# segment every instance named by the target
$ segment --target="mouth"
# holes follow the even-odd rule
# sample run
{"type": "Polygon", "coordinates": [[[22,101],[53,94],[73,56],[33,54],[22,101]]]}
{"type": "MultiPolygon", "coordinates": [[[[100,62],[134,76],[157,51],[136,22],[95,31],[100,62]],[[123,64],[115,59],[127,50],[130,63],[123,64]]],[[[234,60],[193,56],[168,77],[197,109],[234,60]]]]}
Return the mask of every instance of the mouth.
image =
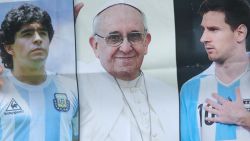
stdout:
{"type": "Polygon", "coordinates": [[[116,54],[118,55],[114,56],[115,58],[122,59],[129,59],[137,57],[136,56],[136,54],[130,54],[124,55],[120,55],[116,54]]]}
{"type": "Polygon", "coordinates": [[[31,52],[35,52],[39,51],[46,52],[46,50],[42,48],[38,47],[40,48],[35,48],[31,50],[31,52]]]}
{"type": "Polygon", "coordinates": [[[42,48],[35,48],[31,50],[29,54],[34,57],[38,57],[38,58],[42,57],[42,58],[48,55],[48,53],[46,49],[42,48]]]}
{"type": "Polygon", "coordinates": [[[215,50],[215,48],[210,46],[205,46],[205,50],[209,53],[215,50]]]}
{"type": "Polygon", "coordinates": [[[213,50],[215,48],[209,47],[204,48],[207,50],[213,50]]]}
{"type": "Polygon", "coordinates": [[[117,60],[119,60],[123,62],[129,62],[134,61],[135,56],[119,56],[114,58],[117,60]]]}
{"type": "Polygon", "coordinates": [[[130,59],[136,57],[134,56],[118,56],[115,58],[122,59],[130,59]]]}
{"type": "Polygon", "coordinates": [[[130,66],[132,63],[133,65],[133,63],[135,60],[136,56],[117,56],[119,57],[115,57],[116,61],[122,63],[124,67],[125,66],[130,66]]]}

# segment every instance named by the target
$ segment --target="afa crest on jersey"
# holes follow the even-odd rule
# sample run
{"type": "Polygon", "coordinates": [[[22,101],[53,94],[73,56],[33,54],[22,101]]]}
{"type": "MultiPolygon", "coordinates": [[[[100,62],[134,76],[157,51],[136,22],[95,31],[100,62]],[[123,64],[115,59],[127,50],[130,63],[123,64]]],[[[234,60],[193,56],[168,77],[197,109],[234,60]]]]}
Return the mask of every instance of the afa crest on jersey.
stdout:
{"type": "Polygon", "coordinates": [[[64,93],[56,93],[54,94],[54,98],[53,100],[55,109],[61,112],[65,112],[69,111],[70,107],[70,103],[68,99],[66,94],[64,93]]]}

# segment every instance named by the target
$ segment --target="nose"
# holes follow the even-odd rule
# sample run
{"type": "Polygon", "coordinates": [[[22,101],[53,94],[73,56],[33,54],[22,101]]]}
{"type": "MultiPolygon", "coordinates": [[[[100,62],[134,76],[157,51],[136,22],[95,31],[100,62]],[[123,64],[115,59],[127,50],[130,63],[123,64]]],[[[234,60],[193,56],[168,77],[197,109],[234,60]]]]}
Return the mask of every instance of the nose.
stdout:
{"type": "Polygon", "coordinates": [[[207,32],[205,31],[207,30],[204,30],[200,39],[200,42],[205,43],[209,41],[209,36],[207,32]]]}
{"type": "Polygon", "coordinates": [[[124,38],[124,39],[119,48],[119,50],[125,53],[127,53],[131,51],[132,50],[133,50],[132,44],[129,42],[127,38],[124,38]]]}
{"type": "Polygon", "coordinates": [[[33,43],[36,44],[40,45],[42,43],[42,39],[38,32],[34,32],[34,36],[33,43]]]}

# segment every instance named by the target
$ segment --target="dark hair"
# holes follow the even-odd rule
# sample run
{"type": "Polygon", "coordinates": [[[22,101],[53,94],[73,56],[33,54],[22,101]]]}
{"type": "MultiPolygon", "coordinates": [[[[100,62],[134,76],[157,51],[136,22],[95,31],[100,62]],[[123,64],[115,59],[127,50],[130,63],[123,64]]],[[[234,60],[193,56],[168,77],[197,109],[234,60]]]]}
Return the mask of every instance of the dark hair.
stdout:
{"type": "MultiPolygon", "coordinates": [[[[241,24],[243,24],[248,28],[246,29],[250,30],[250,6],[247,0],[204,0],[201,5],[199,10],[199,14],[203,16],[206,13],[210,11],[215,11],[224,12],[225,16],[225,22],[230,26],[233,31],[241,24]]],[[[248,37],[248,32],[247,35],[248,37]]]]}
{"type": "Polygon", "coordinates": [[[29,4],[24,4],[16,8],[15,8],[9,11],[6,15],[1,25],[0,38],[0,46],[2,62],[6,68],[14,69],[13,68],[13,62],[12,55],[8,54],[5,49],[4,46],[13,44],[15,41],[15,36],[17,32],[21,29],[23,25],[28,24],[34,23],[35,22],[41,24],[48,32],[49,39],[51,42],[54,32],[53,28],[49,14],[45,11],[36,6],[29,4]]]}

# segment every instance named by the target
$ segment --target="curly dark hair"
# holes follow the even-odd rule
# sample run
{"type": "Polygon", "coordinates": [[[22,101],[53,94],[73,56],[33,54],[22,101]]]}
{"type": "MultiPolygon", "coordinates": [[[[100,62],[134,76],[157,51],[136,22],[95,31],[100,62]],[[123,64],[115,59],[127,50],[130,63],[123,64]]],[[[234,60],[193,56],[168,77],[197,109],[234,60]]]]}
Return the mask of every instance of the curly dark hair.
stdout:
{"type": "MultiPolygon", "coordinates": [[[[250,27],[250,6],[248,1],[246,0],[204,0],[200,7],[199,12],[199,14],[203,16],[206,13],[210,11],[215,11],[224,12],[225,16],[225,22],[230,25],[231,29],[234,31],[240,24],[244,24],[247,28],[249,31],[250,27]]],[[[248,37],[248,33],[249,33],[248,31],[247,35],[248,37]]]]}
{"type": "Polygon", "coordinates": [[[0,38],[0,49],[1,53],[0,54],[2,59],[2,63],[3,63],[5,68],[13,69],[13,60],[12,55],[6,52],[5,47],[5,45],[10,45],[14,43],[15,41],[15,36],[17,32],[21,29],[23,25],[30,24],[35,22],[41,24],[48,32],[49,39],[51,42],[54,32],[51,20],[51,18],[47,12],[43,10],[36,6],[29,4],[23,4],[17,8],[11,9],[6,15],[1,25],[0,38]]]}

